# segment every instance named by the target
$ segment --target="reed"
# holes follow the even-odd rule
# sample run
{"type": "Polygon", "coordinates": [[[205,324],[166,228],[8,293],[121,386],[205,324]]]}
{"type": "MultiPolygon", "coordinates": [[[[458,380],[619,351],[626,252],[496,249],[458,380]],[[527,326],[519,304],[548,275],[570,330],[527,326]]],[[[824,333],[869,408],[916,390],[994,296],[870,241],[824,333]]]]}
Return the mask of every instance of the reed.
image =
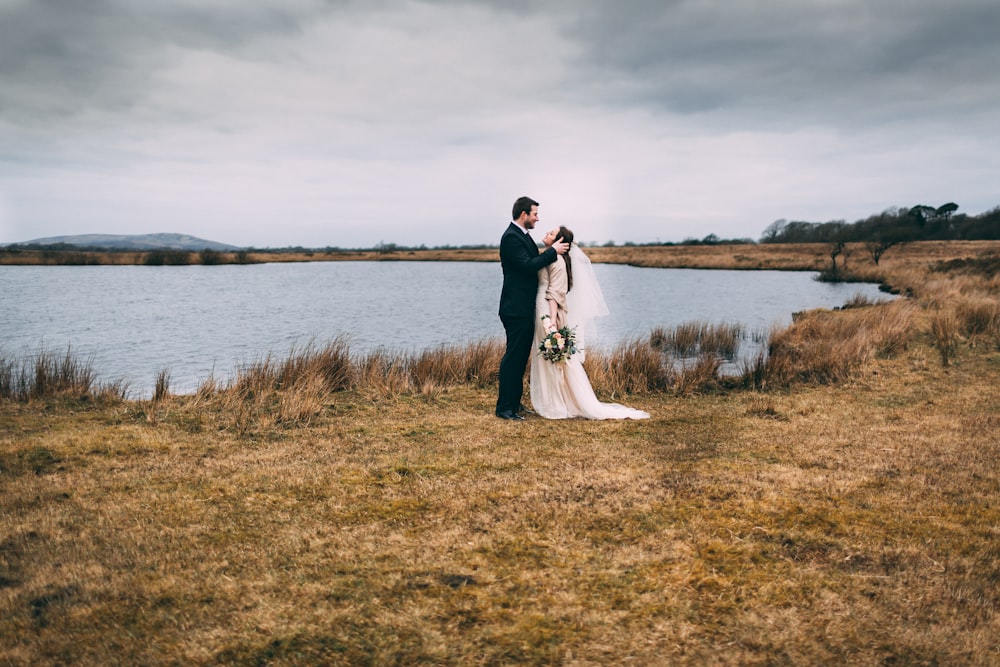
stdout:
{"type": "Polygon", "coordinates": [[[500,361],[504,353],[504,343],[499,339],[494,338],[483,341],[476,341],[469,343],[466,347],[458,349],[463,361],[463,373],[465,381],[481,388],[496,385],[500,361]]]}
{"type": "Polygon", "coordinates": [[[713,324],[707,323],[703,329],[699,343],[699,354],[716,356],[728,360],[735,359],[739,345],[745,334],[744,326],[734,323],[719,323],[713,324]]]}
{"type": "Polygon", "coordinates": [[[943,366],[949,366],[958,352],[960,340],[960,330],[961,324],[959,318],[953,309],[943,309],[930,314],[930,326],[935,348],[939,354],[943,366]]]}
{"type": "Polygon", "coordinates": [[[673,328],[657,327],[652,330],[649,337],[649,343],[652,347],[663,350],[664,353],[683,358],[714,354],[728,360],[735,358],[739,345],[745,334],[744,326],[733,323],[714,323],[702,321],[683,322],[673,328]]]}
{"type": "Polygon", "coordinates": [[[449,386],[466,381],[466,366],[460,349],[443,345],[442,347],[421,351],[411,356],[409,372],[413,386],[426,393],[438,386],[449,386]]]}
{"type": "Polygon", "coordinates": [[[721,365],[721,360],[717,354],[711,352],[699,354],[694,360],[687,360],[681,364],[680,370],[674,383],[674,392],[681,396],[688,396],[698,393],[717,389],[719,385],[719,373],[721,365]]]}
{"type": "Polygon", "coordinates": [[[885,300],[879,299],[873,299],[860,292],[856,292],[842,307],[842,309],[860,308],[870,306],[877,305],[885,302],[885,300]]]}
{"type": "Polygon", "coordinates": [[[156,378],[152,398],[153,402],[160,402],[170,397],[170,388],[171,376],[169,370],[165,369],[161,369],[156,378]]]}
{"type": "MultiPolygon", "coordinates": [[[[769,332],[765,337],[766,354],[742,362],[738,385],[756,388],[786,386],[795,382],[826,383],[843,381],[874,358],[903,352],[917,334],[914,308],[941,313],[927,323],[927,336],[945,346],[944,358],[952,361],[962,340],[1000,342],[1000,279],[988,272],[992,260],[931,265],[937,246],[920,246],[929,263],[912,262],[912,257],[884,261],[882,266],[851,266],[871,278],[884,277],[893,289],[913,297],[886,304],[856,295],[841,312],[818,311],[806,314],[787,329],[769,332]],[[948,338],[957,325],[959,339],[948,338]],[[954,313],[955,324],[945,311],[954,313]]],[[[269,354],[238,369],[232,382],[223,386],[211,378],[198,389],[199,400],[227,404],[242,433],[254,432],[261,425],[301,422],[323,408],[326,395],[355,389],[373,397],[394,397],[410,392],[435,393],[445,387],[467,384],[482,388],[494,385],[503,345],[497,339],[408,353],[376,352],[354,359],[346,341],[341,338],[319,348],[311,343],[279,360],[269,354]]],[[[586,367],[596,390],[611,396],[649,392],[687,393],[720,387],[719,359],[733,359],[745,332],[740,325],[694,321],[671,328],[657,327],[648,337],[626,341],[610,351],[590,350],[586,367]]],[[[77,363],[69,353],[63,358],[41,354],[29,374],[25,363],[5,358],[0,365],[0,397],[22,401],[71,389],[79,394],[96,393],[90,365],[77,363]]],[[[634,260],[642,265],[656,265],[666,249],[606,249],[614,261],[634,260]]],[[[154,389],[155,403],[169,402],[169,373],[163,370],[154,389]]],[[[787,259],[795,256],[791,248],[769,249],[787,259]]],[[[125,390],[120,385],[107,393],[121,396],[125,390]]]]}
{"type": "MultiPolygon", "coordinates": [[[[211,399],[219,408],[225,422],[244,436],[279,425],[302,423],[323,409],[325,396],[354,388],[374,397],[394,397],[412,391],[428,394],[449,386],[470,385],[482,388],[494,385],[504,345],[496,338],[457,346],[443,346],[412,353],[378,350],[359,358],[353,358],[346,338],[337,338],[321,347],[311,342],[279,359],[269,353],[236,369],[233,379],[224,386],[212,377],[202,383],[196,394],[201,404],[211,399]]],[[[850,313],[814,312],[789,330],[770,333],[770,354],[744,366],[741,375],[746,386],[786,385],[797,380],[829,382],[841,380],[872,355],[893,354],[910,337],[907,309],[893,304],[886,306],[853,306],[850,313]]],[[[671,329],[656,328],[647,336],[624,341],[609,351],[591,350],[584,365],[596,391],[612,396],[652,392],[672,392],[682,395],[719,388],[721,360],[735,357],[736,348],[745,331],[739,325],[690,322],[671,329]]],[[[25,388],[26,373],[16,374],[11,360],[0,367],[0,384],[8,397],[18,400],[60,391],[67,377],[78,375],[77,392],[86,394],[92,378],[68,355],[55,365],[52,355],[41,355],[31,388],[25,388]]],[[[154,412],[169,399],[170,372],[162,370],[153,391],[154,412]]]]}
{"type": "Polygon", "coordinates": [[[673,383],[674,374],[671,368],[665,363],[662,351],[651,345],[648,338],[634,337],[618,344],[608,352],[597,349],[588,350],[583,365],[597,394],[612,397],[634,394],[669,390],[673,383]]]}
{"type": "Polygon", "coordinates": [[[385,399],[402,394],[410,390],[412,386],[408,366],[408,360],[400,355],[389,351],[383,348],[379,348],[359,359],[356,365],[356,375],[358,388],[367,395],[377,399],[385,399]]]}
{"type": "MultiPolygon", "coordinates": [[[[73,353],[70,347],[63,353],[42,349],[34,354],[18,359],[0,356],[0,399],[16,401],[25,401],[69,394],[84,396],[103,392],[104,388],[97,385],[95,372],[92,366],[92,360],[82,360],[73,353]]],[[[118,384],[108,388],[111,393],[118,391],[118,384]]]]}
{"type": "Polygon", "coordinates": [[[327,404],[330,391],[328,380],[322,373],[314,373],[296,377],[289,387],[278,394],[276,422],[284,426],[291,426],[308,425],[314,417],[320,415],[327,404]]]}
{"type": "Polygon", "coordinates": [[[699,322],[689,322],[680,324],[670,330],[662,332],[658,330],[651,333],[651,340],[663,341],[664,350],[682,356],[693,356],[697,351],[703,324],[699,322]]]}
{"type": "Polygon", "coordinates": [[[228,389],[246,397],[262,395],[294,387],[307,379],[311,384],[314,378],[329,392],[351,388],[354,376],[354,368],[347,339],[338,337],[320,348],[311,342],[301,349],[293,347],[284,359],[276,361],[270,353],[236,370],[235,380],[228,389]]]}
{"type": "MultiPolygon", "coordinates": [[[[293,348],[284,359],[275,359],[270,353],[236,369],[233,378],[226,384],[222,384],[213,376],[202,382],[191,401],[186,401],[186,411],[189,415],[201,410],[211,415],[219,427],[233,431],[240,437],[253,437],[277,428],[285,428],[306,424],[323,410],[333,392],[347,390],[353,385],[355,370],[346,340],[337,338],[321,347],[311,342],[301,348],[293,348]]],[[[152,409],[165,402],[153,400],[152,409]]]]}
{"type": "Polygon", "coordinates": [[[758,360],[742,373],[744,380],[753,379],[755,386],[786,386],[795,382],[818,383],[823,384],[843,381],[874,358],[890,356],[905,349],[914,335],[915,304],[902,300],[875,307],[858,308],[837,312],[818,310],[799,314],[791,327],[773,332],[770,341],[766,360],[758,360]]]}
{"type": "Polygon", "coordinates": [[[997,298],[983,295],[978,295],[957,301],[955,305],[955,314],[960,324],[963,333],[969,337],[981,337],[995,340],[1000,334],[1000,302],[997,298]]]}

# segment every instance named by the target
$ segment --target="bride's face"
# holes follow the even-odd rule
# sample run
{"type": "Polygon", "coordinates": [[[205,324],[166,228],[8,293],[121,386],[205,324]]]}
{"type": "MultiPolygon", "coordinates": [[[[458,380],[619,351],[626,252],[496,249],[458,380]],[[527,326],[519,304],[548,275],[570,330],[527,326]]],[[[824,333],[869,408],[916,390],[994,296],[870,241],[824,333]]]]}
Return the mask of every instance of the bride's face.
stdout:
{"type": "Polygon", "coordinates": [[[550,230],[543,238],[543,242],[545,246],[550,246],[557,240],[558,236],[558,228],[550,230]]]}

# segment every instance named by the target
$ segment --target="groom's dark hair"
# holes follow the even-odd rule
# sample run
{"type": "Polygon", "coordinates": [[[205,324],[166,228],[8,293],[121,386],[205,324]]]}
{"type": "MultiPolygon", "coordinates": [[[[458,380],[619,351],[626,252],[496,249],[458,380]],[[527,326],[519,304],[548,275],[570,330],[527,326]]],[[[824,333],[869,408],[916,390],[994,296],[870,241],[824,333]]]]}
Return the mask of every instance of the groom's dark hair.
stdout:
{"type": "Polygon", "coordinates": [[[530,214],[532,206],[539,206],[538,202],[526,196],[521,196],[514,202],[512,213],[512,220],[516,221],[519,219],[522,213],[530,214]]]}

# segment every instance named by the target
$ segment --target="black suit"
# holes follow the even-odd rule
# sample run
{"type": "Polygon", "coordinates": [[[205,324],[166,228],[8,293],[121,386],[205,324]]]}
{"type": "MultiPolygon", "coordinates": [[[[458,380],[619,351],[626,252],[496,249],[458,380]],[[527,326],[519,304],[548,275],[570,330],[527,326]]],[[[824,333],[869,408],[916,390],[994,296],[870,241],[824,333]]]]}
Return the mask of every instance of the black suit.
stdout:
{"type": "Polygon", "coordinates": [[[523,393],[523,378],[532,349],[532,341],[534,333],[535,303],[538,286],[538,270],[556,261],[557,254],[551,247],[539,254],[537,244],[519,227],[511,222],[500,240],[500,256],[503,273],[503,285],[500,298],[499,313],[506,332],[507,344],[505,353],[500,363],[498,400],[496,407],[497,414],[518,411],[523,393]]]}

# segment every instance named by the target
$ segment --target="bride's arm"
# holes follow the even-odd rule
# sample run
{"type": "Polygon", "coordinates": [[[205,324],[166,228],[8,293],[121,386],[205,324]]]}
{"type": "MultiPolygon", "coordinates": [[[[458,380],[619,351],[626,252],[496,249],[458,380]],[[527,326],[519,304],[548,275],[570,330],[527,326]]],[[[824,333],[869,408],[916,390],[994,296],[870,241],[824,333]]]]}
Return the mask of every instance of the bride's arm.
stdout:
{"type": "Polygon", "coordinates": [[[556,330],[557,328],[558,303],[554,299],[548,298],[546,301],[548,308],[549,319],[547,321],[547,329],[556,330]]]}
{"type": "Polygon", "coordinates": [[[558,330],[559,324],[558,312],[561,305],[565,310],[566,296],[566,275],[561,262],[557,262],[547,267],[548,276],[545,295],[548,314],[547,328],[551,330],[558,330]]]}

